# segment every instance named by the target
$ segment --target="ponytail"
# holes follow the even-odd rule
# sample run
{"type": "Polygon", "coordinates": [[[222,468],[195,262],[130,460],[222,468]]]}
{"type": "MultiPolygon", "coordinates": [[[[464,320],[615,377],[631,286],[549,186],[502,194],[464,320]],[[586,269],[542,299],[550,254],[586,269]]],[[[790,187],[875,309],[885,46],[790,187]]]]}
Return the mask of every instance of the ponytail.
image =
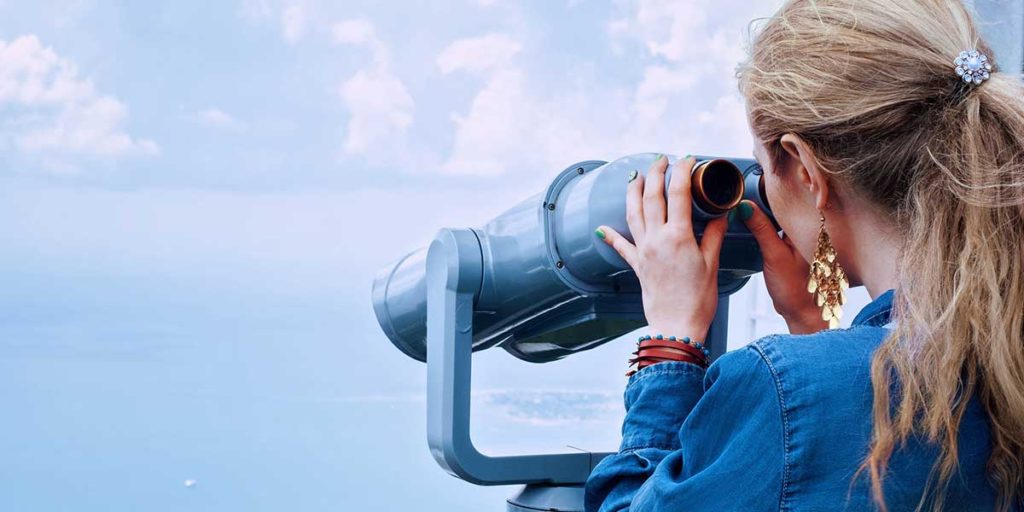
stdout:
{"type": "Polygon", "coordinates": [[[795,132],[808,142],[826,173],[864,197],[892,220],[905,237],[900,253],[894,308],[895,327],[873,356],[871,371],[874,396],[872,444],[861,469],[869,473],[874,500],[885,510],[883,487],[887,466],[896,446],[916,435],[938,444],[940,453],[918,508],[922,508],[933,490],[932,509],[942,510],[942,496],[957,468],[959,427],[971,398],[976,396],[989,416],[992,449],[987,468],[991,482],[999,492],[999,510],[1006,510],[1023,497],[1024,481],[1024,86],[1018,78],[996,70],[980,85],[966,84],[953,73],[952,61],[964,49],[975,48],[999,60],[979,36],[970,15],[959,0],[790,0],[760,29],[738,74],[756,135],[762,140],[776,140],[782,133],[795,132]]]}
{"type": "Polygon", "coordinates": [[[875,388],[873,442],[867,462],[876,498],[883,507],[881,478],[896,443],[919,433],[942,448],[933,478],[936,509],[940,509],[944,490],[957,466],[957,433],[971,395],[977,393],[989,416],[993,447],[988,466],[990,478],[1000,493],[999,510],[1007,510],[1024,489],[1024,245],[1024,89],[1017,79],[998,73],[963,100],[959,113],[950,108],[946,137],[934,137],[925,149],[931,162],[911,185],[904,214],[908,219],[907,240],[902,251],[896,328],[874,356],[871,375],[875,388]],[[898,382],[895,413],[891,412],[889,388],[898,382]]]}

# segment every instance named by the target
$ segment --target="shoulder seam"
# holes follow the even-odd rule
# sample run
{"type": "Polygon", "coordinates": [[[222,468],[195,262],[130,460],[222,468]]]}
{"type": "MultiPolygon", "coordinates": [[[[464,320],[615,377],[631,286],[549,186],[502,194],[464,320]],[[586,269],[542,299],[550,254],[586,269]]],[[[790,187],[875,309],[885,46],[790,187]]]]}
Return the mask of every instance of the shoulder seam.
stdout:
{"type": "Polygon", "coordinates": [[[784,510],[785,501],[788,491],[788,486],[790,478],[790,430],[787,411],[780,377],[774,364],[764,351],[760,341],[773,339],[778,336],[769,336],[751,344],[751,345],[768,367],[775,385],[780,409],[780,413],[783,429],[783,473],[782,482],[779,499],[779,511],[784,510]]]}

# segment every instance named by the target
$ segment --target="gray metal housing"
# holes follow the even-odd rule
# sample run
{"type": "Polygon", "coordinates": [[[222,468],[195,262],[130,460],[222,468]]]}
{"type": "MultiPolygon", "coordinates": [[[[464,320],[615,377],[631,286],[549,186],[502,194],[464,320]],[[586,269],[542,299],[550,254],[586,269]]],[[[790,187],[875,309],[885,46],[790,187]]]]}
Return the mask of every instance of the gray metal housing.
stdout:
{"type": "MultiPolygon", "coordinates": [[[[644,174],[656,155],[648,153],[628,156],[611,162],[584,161],[564,169],[545,191],[528,198],[481,227],[468,229],[474,236],[483,267],[474,305],[473,350],[499,346],[521,359],[534,362],[552,361],[599,345],[645,325],[638,279],[622,258],[593,233],[597,225],[608,225],[630,238],[625,216],[627,176],[634,169],[644,174]]],[[[414,251],[376,276],[373,287],[374,308],[381,327],[395,345],[409,356],[424,362],[426,355],[426,250],[414,251]]],[[[761,270],[760,253],[752,235],[738,219],[729,226],[721,257],[720,284],[724,294],[743,285],[749,275],[761,270]]],[[[761,168],[751,159],[728,159],[744,174],[744,195],[769,211],[761,192],[761,168]]],[[[713,216],[694,208],[695,232],[700,237],[707,219],[713,216]]],[[[671,164],[678,159],[669,155],[671,164]]],[[[665,180],[671,180],[671,168],[665,180]]],[[[712,157],[698,157],[701,162],[712,157]]]]}

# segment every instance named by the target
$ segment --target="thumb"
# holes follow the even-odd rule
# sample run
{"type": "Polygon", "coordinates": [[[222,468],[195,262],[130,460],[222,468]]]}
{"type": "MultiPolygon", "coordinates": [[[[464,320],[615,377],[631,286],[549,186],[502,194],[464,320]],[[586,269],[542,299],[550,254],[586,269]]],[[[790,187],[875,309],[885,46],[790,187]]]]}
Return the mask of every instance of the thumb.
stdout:
{"type": "Polygon", "coordinates": [[[718,268],[720,254],[723,243],[729,222],[727,216],[723,216],[714,219],[706,224],[705,228],[701,237],[700,248],[705,260],[710,267],[718,268]]]}
{"type": "Polygon", "coordinates": [[[738,213],[746,226],[754,236],[760,247],[762,254],[766,259],[770,259],[785,252],[788,248],[785,243],[779,236],[771,219],[753,202],[749,200],[743,200],[738,207],[738,213]]]}
{"type": "Polygon", "coordinates": [[[613,248],[626,262],[632,269],[636,270],[637,254],[637,248],[626,238],[611,227],[604,225],[600,225],[595,231],[595,235],[613,248]]]}

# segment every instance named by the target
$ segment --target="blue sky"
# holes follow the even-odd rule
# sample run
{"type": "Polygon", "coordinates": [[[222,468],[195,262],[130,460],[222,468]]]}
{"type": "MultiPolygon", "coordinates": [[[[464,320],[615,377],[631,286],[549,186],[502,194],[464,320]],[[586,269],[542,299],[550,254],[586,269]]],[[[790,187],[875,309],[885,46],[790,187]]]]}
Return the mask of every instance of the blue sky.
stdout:
{"type": "MultiPolygon", "coordinates": [[[[546,186],[559,171],[575,162],[649,151],[749,156],[751,146],[732,72],[742,54],[748,20],[772,13],[775,1],[719,0],[613,2],[469,0],[428,2],[314,1],[168,2],[0,1],[0,400],[5,412],[0,428],[0,508],[7,510],[292,510],[399,509],[475,510],[500,506],[512,488],[476,488],[445,475],[430,459],[423,427],[425,367],[394,350],[376,325],[370,302],[372,275],[448,226],[477,226],[546,186]],[[387,478],[409,483],[397,494],[387,478]]],[[[554,450],[568,444],[603,451],[616,446],[628,342],[545,365],[522,363],[497,350],[477,355],[474,433],[486,451],[503,452],[554,450]]],[[[734,299],[731,347],[782,327],[756,279],[734,299]]],[[[866,299],[855,294],[851,312],[866,299]]]]}

